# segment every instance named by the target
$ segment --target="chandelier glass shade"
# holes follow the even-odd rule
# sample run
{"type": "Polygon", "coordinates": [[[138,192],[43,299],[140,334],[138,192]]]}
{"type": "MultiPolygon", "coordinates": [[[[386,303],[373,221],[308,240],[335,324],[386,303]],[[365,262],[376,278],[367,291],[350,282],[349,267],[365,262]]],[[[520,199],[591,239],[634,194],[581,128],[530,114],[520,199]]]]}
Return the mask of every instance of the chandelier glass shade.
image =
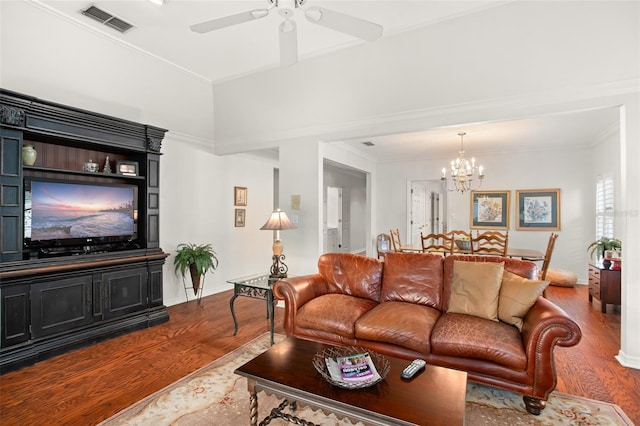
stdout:
{"type": "Polygon", "coordinates": [[[466,191],[476,189],[480,187],[484,176],[483,166],[476,166],[476,162],[475,157],[468,161],[465,157],[465,153],[463,143],[463,138],[466,133],[462,132],[457,134],[461,137],[459,154],[457,158],[451,161],[449,169],[449,178],[447,178],[447,169],[443,167],[441,180],[445,188],[449,191],[457,191],[463,193],[466,191]],[[474,180],[477,180],[477,185],[475,185],[474,180]]]}

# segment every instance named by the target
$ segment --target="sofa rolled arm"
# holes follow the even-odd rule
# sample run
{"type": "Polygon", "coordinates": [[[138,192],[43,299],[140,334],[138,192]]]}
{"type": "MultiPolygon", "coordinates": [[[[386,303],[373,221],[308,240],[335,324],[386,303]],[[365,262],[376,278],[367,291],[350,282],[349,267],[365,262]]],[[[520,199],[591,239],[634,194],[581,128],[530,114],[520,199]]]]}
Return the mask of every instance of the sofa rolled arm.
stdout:
{"type": "Polygon", "coordinates": [[[557,380],[553,355],[554,346],[570,347],[579,343],[583,334],[578,324],[562,309],[544,297],[540,297],[525,316],[522,332],[523,341],[527,357],[527,372],[533,377],[533,397],[547,400],[549,394],[555,389],[557,380]]]}
{"type": "Polygon", "coordinates": [[[279,280],[274,284],[273,293],[276,298],[285,302],[284,330],[287,336],[292,335],[297,313],[300,308],[306,303],[314,298],[327,293],[328,292],[326,283],[323,277],[319,274],[312,274],[310,275],[292,277],[279,280]]]}

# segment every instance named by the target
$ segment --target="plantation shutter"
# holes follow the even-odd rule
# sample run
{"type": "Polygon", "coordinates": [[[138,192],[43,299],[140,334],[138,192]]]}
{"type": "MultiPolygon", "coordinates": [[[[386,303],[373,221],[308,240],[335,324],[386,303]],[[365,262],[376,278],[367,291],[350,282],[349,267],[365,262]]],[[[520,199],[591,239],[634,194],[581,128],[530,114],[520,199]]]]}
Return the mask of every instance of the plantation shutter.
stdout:
{"type": "Polygon", "coordinates": [[[614,238],[614,184],[613,177],[609,175],[599,176],[598,175],[596,187],[596,238],[598,239],[602,237],[614,238]]]}

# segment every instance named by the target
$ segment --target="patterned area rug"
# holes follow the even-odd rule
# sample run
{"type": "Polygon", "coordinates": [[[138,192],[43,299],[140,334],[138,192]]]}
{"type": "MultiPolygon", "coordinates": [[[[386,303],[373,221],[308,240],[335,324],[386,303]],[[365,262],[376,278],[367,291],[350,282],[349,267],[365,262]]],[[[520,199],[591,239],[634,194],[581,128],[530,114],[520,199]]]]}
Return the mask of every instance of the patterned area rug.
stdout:
{"type": "MultiPolygon", "coordinates": [[[[246,385],[246,379],[234,374],[235,369],[269,348],[269,333],[260,337],[133,405],[100,424],[100,426],[133,425],[148,426],[176,425],[187,426],[216,425],[249,425],[249,396],[246,385]]],[[[520,395],[476,384],[470,382],[467,387],[466,406],[466,424],[471,426],[482,425],[581,425],[634,425],[617,405],[554,392],[541,416],[532,416],[526,412],[520,395]]],[[[316,424],[342,426],[353,425],[346,419],[339,419],[334,415],[299,406],[295,413],[285,409],[285,413],[299,417],[316,424]]],[[[260,421],[281,402],[273,395],[268,396],[261,392],[258,396],[260,421]]],[[[274,419],[269,424],[276,425],[288,424],[284,419],[274,419]]],[[[284,336],[276,336],[276,341],[282,340],[284,336]]]]}

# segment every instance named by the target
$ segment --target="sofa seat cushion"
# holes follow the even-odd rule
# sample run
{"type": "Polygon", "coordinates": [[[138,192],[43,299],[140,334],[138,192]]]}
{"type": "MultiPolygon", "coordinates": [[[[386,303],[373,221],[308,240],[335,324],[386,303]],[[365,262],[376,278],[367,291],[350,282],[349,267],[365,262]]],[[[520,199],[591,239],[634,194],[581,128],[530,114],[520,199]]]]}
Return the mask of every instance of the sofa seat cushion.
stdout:
{"type": "Polygon", "coordinates": [[[330,332],[348,338],[355,338],[354,326],[357,319],[378,305],[378,303],[369,299],[365,299],[343,294],[327,294],[315,298],[306,303],[298,310],[297,317],[297,326],[308,329],[330,332]]]}
{"type": "Polygon", "coordinates": [[[431,350],[433,354],[448,356],[488,360],[520,371],[525,370],[527,361],[520,333],[516,327],[501,322],[497,322],[466,314],[446,313],[441,315],[434,327],[431,336],[431,350]]]}
{"type": "Polygon", "coordinates": [[[441,313],[435,309],[424,305],[395,301],[397,302],[383,302],[362,316],[356,323],[355,332],[357,339],[386,342],[404,347],[425,354],[430,353],[430,344],[429,337],[436,322],[441,313]]]}

